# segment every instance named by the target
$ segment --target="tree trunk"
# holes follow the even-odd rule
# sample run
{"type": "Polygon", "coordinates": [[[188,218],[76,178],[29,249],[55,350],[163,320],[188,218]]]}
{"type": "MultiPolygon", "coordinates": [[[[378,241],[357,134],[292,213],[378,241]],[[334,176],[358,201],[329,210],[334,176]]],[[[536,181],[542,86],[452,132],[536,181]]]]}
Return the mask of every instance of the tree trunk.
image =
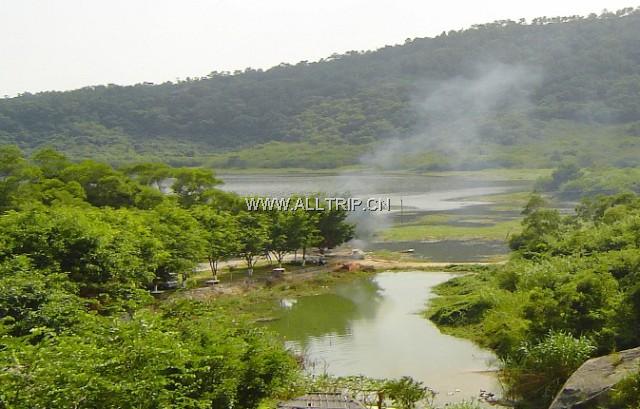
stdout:
{"type": "Polygon", "coordinates": [[[384,396],[382,392],[378,392],[377,395],[378,400],[377,401],[377,407],[378,409],[382,409],[382,407],[384,400],[384,396]]]}
{"type": "Polygon", "coordinates": [[[302,265],[303,267],[306,266],[306,247],[303,247],[302,250],[302,265]]]}
{"type": "Polygon", "coordinates": [[[247,272],[249,277],[251,277],[253,274],[253,268],[254,262],[253,257],[251,254],[249,257],[249,255],[245,257],[248,269],[247,272]]]}
{"type": "Polygon", "coordinates": [[[212,274],[214,280],[217,280],[218,264],[218,260],[215,260],[210,257],[208,259],[210,267],[212,274]]]}

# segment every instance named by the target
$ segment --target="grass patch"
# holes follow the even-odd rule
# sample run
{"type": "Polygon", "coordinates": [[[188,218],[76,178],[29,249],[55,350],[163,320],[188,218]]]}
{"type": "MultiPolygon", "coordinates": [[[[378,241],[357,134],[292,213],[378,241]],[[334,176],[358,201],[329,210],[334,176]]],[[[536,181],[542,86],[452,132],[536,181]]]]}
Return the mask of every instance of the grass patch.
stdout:
{"type": "Polygon", "coordinates": [[[492,203],[491,208],[492,210],[505,211],[521,211],[527,203],[531,196],[531,191],[520,191],[514,192],[477,196],[467,200],[479,201],[492,203]]]}
{"type": "Polygon", "coordinates": [[[484,266],[484,269],[476,269],[476,274],[469,274],[452,279],[435,287],[434,291],[438,296],[431,301],[423,313],[425,317],[433,321],[443,333],[454,336],[468,339],[480,345],[494,350],[500,354],[514,350],[523,338],[529,324],[522,316],[522,309],[528,300],[528,294],[522,293],[514,293],[497,287],[496,276],[504,267],[500,266],[484,266]]]}
{"type": "Polygon", "coordinates": [[[427,240],[507,240],[510,235],[519,232],[521,228],[519,219],[499,222],[489,225],[467,226],[455,226],[443,224],[418,224],[395,226],[388,229],[380,233],[379,238],[385,241],[404,241],[427,240]]]}
{"type": "Polygon", "coordinates": [[[487,169],[468,171],[452,171],[430,172],[426,172],[423,174],[431,176],[454,177],[467,177],[480,180],[501,181],[536,181],[538,178],[548,176],[553,172],[553,168],[536,168],[532,169],[526,168],[495,168],[491,169],[487,169]]]}
{"type": "Polygon", "coordinates": [[[480,211],[475,213],[461,212],[448,213],[444,212],[433,213],[422,216],[410,222],[399,225],[395,225],[379,233],[377,239],[384,241],[446,240],[478,240],[507,241],[510,236],[521,231],[520,218],[520,212],[529,200],[531,193],[527,191],[516,191],[512,192],[470,197],[463,199],[469,201],[480,201],[493,203],[489,206],[492,211],[502,211],[513,212],[514,216],[488,215],[480,211]]]}

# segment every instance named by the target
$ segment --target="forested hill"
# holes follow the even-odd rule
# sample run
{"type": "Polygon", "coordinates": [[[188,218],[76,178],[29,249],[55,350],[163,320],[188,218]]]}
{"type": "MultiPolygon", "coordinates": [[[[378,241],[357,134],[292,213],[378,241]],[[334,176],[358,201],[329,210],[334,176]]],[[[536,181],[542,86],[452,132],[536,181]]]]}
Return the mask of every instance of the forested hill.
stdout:
{"type": "MultiPolygon", "coordinates": [[[[224,156],[227,165],[245,165],[241,149],[266,144],[259,149],[286,152],[282,147],[293,146],[302,158],[309,150],[330,157],[336,146],[346,156],[322,163],[315,167],[345,164],[380,140],[406,137],[417,132],[431,120],[429,113],[419,109],[421,96],[428,95],[439,83],[456,78],[472,78],[492,66],[525,67],[540,78],[527,91],[527,104],[499,103],[483,116],[477,130],[480,140],[500,146],[526,144],[538,137],[549,123],[580,123],[633,136],[640,133],[640,10],[627,9],[598,16],[536,19],[530,23],[503,21],[476,26],[466,30],[443,33],[437,37],[408,40],[402,45],[384,47],[378,50],[335,55],[314,63],[283,64],[265,71],[249,69],[234,73],[212,73],[207,78],[189,79],[178,83],[94,86],[67,92],[48,92],[0,100],[0,143],[16,144],[27,150],[46,145],[62,150],[76,158],[95,156],[109,160],[135,160],[143,157],[186,163],[196,163],[228,151],[239,150],[240,154],[224,156]]],[[[283,166],[300,164],[294,162],[279,163],[283,166]]]]}

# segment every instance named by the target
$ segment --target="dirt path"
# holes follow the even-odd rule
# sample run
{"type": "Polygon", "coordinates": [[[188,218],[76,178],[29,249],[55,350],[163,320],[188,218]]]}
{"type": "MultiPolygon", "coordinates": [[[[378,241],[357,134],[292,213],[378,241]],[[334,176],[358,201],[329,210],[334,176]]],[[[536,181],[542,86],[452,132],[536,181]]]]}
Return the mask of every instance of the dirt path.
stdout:
{"type": "MultiPolygon", "coordinates": [[[[335,271],[347,271],[351,269],[383,271],[384,270],[431,270],[454,266],[491,265],[500,264],[504,262],[461,262],[457,263],[443,262],[433,262],[414,260],[390,260],[368,256],[361,260],[356,260],[346,257],[333,258],[328,264],[323,266],[311,265],[305,268],[286,275],[275,280],[290,282],[298,282],[312,279],[319,274],[335,271]]],[[[175,293],[171,296],[202,300],[221,295],[237,295],[245,293],[259,286],[265,285],[270,277],[262,277],[249,280],[241,280],[220,283],[213,286],[204,286],[175,293]]],[[[234,266],[239,268],[242,264],[242,260],[233,260],[225,262],[225,266],[234,266]]],[[[209,270],[208,264],[202,264],[200,270],[209,270]]]]}
{"type": "Polygon", "coordinates": [[[361,261],[363,265],[372,265],[376,270],[381,269],[392,269],[396,270],[401,269],[423,269],[444,268],[452,266],[457,266],[488,265],[504,264],[504,261],[496,262],[431,262],[425,261],[403,260],[398,261],[372,258],[367,258],[361,261]]]}

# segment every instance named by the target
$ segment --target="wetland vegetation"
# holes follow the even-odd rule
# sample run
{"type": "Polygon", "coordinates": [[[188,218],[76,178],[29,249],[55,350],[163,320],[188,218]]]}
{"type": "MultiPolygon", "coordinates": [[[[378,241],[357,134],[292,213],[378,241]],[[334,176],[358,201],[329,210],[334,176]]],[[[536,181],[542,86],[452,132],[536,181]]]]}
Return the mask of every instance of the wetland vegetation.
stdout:
{"type": "MultiPolygon", "coordinates": [[[[501,376],[509,393],[526,407],[543,407],[548,404],[568,376],[589,357],[636,346],[640,343],[637,276],[639,256],[638,215],[640,200],[633,192],[586,200],[578,206],[574,215],[561,216],[557,210],[547,208],[543,199],[534,195],[525,208],[522,233],[511,237],[510,245],[514,251],[506,265],[483,268],[475,274],[459,277],[441,285],[436,291],[441,295],[429,308],[427,316],[447,332],[469,338],[496,351],[503,361],[501,376]]],[[[638,402],[636,393],[626,388],[625,402],[638,402]]]]}

